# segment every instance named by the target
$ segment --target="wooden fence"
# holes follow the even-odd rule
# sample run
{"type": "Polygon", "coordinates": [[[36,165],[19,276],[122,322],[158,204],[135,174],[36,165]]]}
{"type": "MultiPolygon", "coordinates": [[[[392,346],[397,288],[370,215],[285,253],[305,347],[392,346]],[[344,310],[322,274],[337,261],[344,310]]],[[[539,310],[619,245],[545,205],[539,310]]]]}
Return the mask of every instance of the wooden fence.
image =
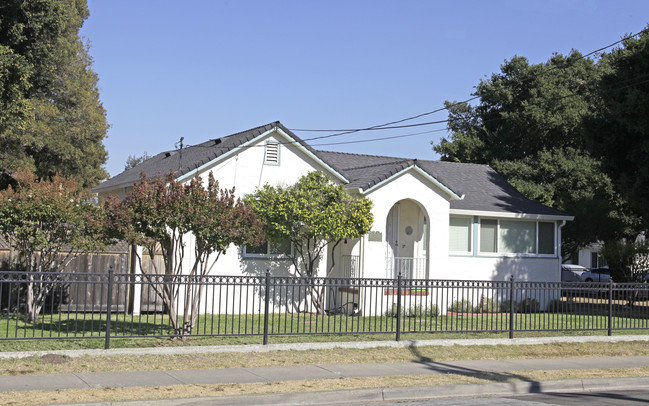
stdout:
{"type": "MultiPolygon", "coordinates": [[[[128,243],[121,241],[98,252],[82,253],[72,259],[62,272],[80,274],[107,274],[111,266],[115,273],[124,274],[134,273],[135,262],[132,256],[131,248],[128,243]]],[[[107,292],[102,285],[88,282],[90,283],[77,283],[70,287],[67,292],[68,297],[64,298],[64,304],[68,307],[73,305],[77,311],[82,311],[85,307],[96,309],[100,303],[107,303],[107,292]]],[[[140,312],[163,311],[162,301],[150,286],[141,285],[140,312]]],[[[133,312],[138,313],[137,309],[133,309],[134,295],[131,286],[121,285],[118,291],[112,293],[116,297],[128,298],[127,302],[122,302],[119,307],[111,310],[133,312]]],[[[13,253],[10,244],[0,236],[0,270],[10,270],[11,266],[13,253]]],[[[143,256],[143,267],[153,273],[148,254],[143,256]]],[[[158,264],[160,269],[164,269],[162,255],[156,255],[155,260],[158,264]]]]}

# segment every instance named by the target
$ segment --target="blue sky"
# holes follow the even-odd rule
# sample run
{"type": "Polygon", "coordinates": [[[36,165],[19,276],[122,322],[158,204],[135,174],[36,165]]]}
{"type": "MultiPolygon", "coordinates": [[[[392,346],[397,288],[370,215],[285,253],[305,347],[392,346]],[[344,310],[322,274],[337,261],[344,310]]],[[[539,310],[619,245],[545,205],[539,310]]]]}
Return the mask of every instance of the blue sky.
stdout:
{"type": "MultiPolygon", "coordinates": [[[[105,167],[113,177],[122,171],[128,155],[154,154],[173,148],[182,136],[186,144],[195,144],[279,120],[290,129],[339,129],[367,127],[439,109],[445,100],[467,100],[480,79],[499,70],[501,63],[515,55],[525,56],[533,63],[544,62],[555,52],[566,54],[575,48],[584,54],[619,40],[624,34],[640,32],[649,22],[649,3],[643,0],[607,1],[546,0],[542,1],[501,0],[485,1],[246,1],[88,0],[91,14],[80,33],[90,41],[95,70],[99,76],[100,95],[111,125],[105,144],[110,156],[105,167]]],[[[443,123],[422,128],[366,132],[310,142],[317,149],[438,160],[429,143],[446,135],[443,123]],[[383,141],[328,145],[322,143],[359,141],[437,130],[433,132],[383,141]]],[[[418,121],[445,120],[447,115],[442,111],[418,121]]],[[[296,132],[302,139],[328,134],[296,132]]]]}

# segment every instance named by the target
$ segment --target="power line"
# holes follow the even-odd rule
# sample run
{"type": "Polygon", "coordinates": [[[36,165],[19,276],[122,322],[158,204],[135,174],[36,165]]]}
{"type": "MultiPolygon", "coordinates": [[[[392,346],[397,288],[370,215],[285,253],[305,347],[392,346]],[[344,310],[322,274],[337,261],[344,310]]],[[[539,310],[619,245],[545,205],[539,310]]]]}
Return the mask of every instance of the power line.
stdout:
{"type": "MultiPolygon", "coordinates": [[[[400,125],[393,125],[443,111],[453,106],[467,103],[479,98],[479,96],[474,96],[463,101],[451,103],[441,108],[406,118],[364,128],[331,130],[333,129],[290,129],[291,131],[308,132],[335,132],[337,133],[308,138],[303,138],[302,141],[309,141],[330,138],[365,131],[385,130],[425,126],[429,125],[446,123],[450,120],[440,120],[414,124],[400,125]]],[[[363,143],[393,139],[404,138],[424,134],[438,132],[447,130],[447,128],[433,130],[422,132],[385,137],[373,138],[360,140],[329,143],[313,144],[313,146],[324,146],[363,143]]],[[[616,45],[628,39],[640,35],[649,31],[649,29],[645,29],[635,34],[627,36],[622,39],[584,55],[578,59],[583,59],[616,45]]],[[[632,81],[645,78],[647,74],[634,78],[626,79],[622,84],[628,84],[618,89],[622,90],[632,86],[646,83],[646,80],[634,82],[632,81]]],[[[534,75],[537,77],[548,73],[554,70],[567,67],[569,64],[551,66],[545,70],[534,75]]],[[[579,94],[575,93],[543,101],[561,100],[579,96],[579,94]]],[[[297,144],[300,142],[292,141],[287,142],[279,142],[279,144],[286,145],[297,144]]],[[[495,121],[505,119],[501,117],[486,120],[489,121],[495,121]]],[[[211,148],[213,146],[203,146],[197,145],[193,147],[211,148]]],[[[240,147],[236,148],[245,149],[250,148],[254,146],[240,147]]],[[[531,76],[523,80],[532,80],[531,76]]]]}
{"type": "MultiPolygon", "coordinates": [[[[438,121],[433,121],[415,124],[411,124],[395,126],[392,126],[376,128],[373,130],[381,130],[390,129],[405,128],[421,126],[434,124],[445,123],[449,120],[440,120],[438,121]]],[[[359,131],[359,129],[332,130],[330,129],[291,129],[291,131],[314,132],[324,132],[347,131],[352,132],[355,131],[359,131]]]]}
{"type": "Polygon", "coordinates": [[[409,134],[405,134],[394,136],[375,138],[362,140],[350,141],[335,142],[331,143],[313,144],[312,146],[326,146],[337,145],[350,144],[370,142],[385,140],[393,139],[410,137],[424,134],[428,134],[448,130],[445,128],[441,128],[443,129],[439,129],[409,134]]]}
{"type": "MultiPolygon", "coordinates": [[[[317,129],[290,129],[291,131],[304,132],[334,132],[336,133],[323,136],[308,138],[303,140],[312,140],[335,137],[363,131],[370,131],[382,129],[402,128],[404,127],[388,127],[392,125],[415,119],[442,111],[447,110],[451,107],[460,104],[464,104],[479,98],[479,96],[475,96],[463,101],[453,103],[438,109],[416,115],[399,120],[373,126],[363,128],[335,130],[317,129]]],[[[590,56],[621,43],[630,38],[636,37],[649,31],[649,29],[644,29],[635,34],[629,35],[617,41],[605,46],[599,48],[584,55],[580,59],[585,59],[590,56]]],[[[565,68],[568,64],[561,66],[552,66],[534,76],[539,76],[544,75],[556,69],[565,68]]],[[[435,121],[437,122],[422,123],[414,126],[420,126],[448,122],[448,120],[435,121]]]]}
{"type": "MultiPolygon", "coordinates": [[[[456,102],[448,106],[443,107],[438,109],[402,119],[390,122],[369,127],[356,129],[346,130],[337,130],[337,133],[324,136],[314,137],[306,139],[304,140],[311,140],[327,138],[350,134],[362,131],[368,131],[380,129],[384,127],[415,119],[436,113],[442,111],[446,110],[451,106],[470,102],[478,98],[478,96],[475,96],[460,102],[456,102]]],[[[304,129],[289,129],[292,131],[307,131],[304,129]]],[[[441,123],[449,121],[447,120],[443,120],[438,122],[441,123]]]]}

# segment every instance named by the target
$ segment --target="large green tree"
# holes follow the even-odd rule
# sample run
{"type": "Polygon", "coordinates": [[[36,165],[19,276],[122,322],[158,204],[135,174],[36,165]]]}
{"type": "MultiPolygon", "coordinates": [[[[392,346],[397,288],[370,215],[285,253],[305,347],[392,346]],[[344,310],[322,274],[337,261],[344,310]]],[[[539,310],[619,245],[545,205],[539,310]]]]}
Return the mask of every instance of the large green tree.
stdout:
{"type": "Polygon", "coordinates": [[[641,215],[645,230],[649,225],[649,38],[649,31],[645,30],[639,36],[626,38],[621,46],[602,56],[600,63],[603,74],[596,90],[597,98],[596,114],[587,121],[591,153],[601,159],[605,170],[614,181],[620,194],[626,198],[635,211],[641,215]]]}
{"type": "Polygon", "coordinates": [[[108,128],[105,111],[99,99],[97,76],[93,70],[87,46],[79,36],[79,31],[89,12],[85,0],[5,0],[0,3],[0,173],[6,178],[19,168],[30,168],[41,178],[52,177],[55,173],[74,178],[83,186],[93,186],[108,175],[102,166],[108,157],[103,143],[108,128]]]}
{"type": "Polygon", "coordinates": [[[611,240],[623,235],[633,221],[626,213],[625,205],[616,192],[612,180],[602,171],[601,162],[587,151],[587,139],[583,124],[584,118],[593,114],[592,90],[598,82],[599,70],[593,61],[574,51],[568,56],[555,54],[546,63],[530,64],[524,57],[515,57],[503,64],[500,72],[480,81],[474,94],[480,99],[477,105],[447,102],[449,117],[448,127],[452,134],[450,139],[442,139],[434,148],[444,160],[488,164],[492,167],[529,198],[574,215],[576,219],[563,229],[563,256],[568,257],[581,246],[599,240],[611,240]]]}
{"type": "MultiPolygon", "coordinates": [[[[284,187],[265,185],[244,199],[246,203],[266,224],[265,229],[268,240],[280,243],[288,239],[294,248],[291,258],[297,273],[304,277],[315,277],[318,264],[326,254],[328,247],[331,253],[331,261],[324,277],[328,276],[334,267],[334,249],[345,239],[357,238],[369,232],[373,221],[371,210],[373,204],[368,198],[349,195],[343,185],[337,185],[321,172],[310,172],[299,179],[294,185],[284,187]]],[[[311,286],[311,302],[317,312],[324,313],[324,290],[311,286]]]]}

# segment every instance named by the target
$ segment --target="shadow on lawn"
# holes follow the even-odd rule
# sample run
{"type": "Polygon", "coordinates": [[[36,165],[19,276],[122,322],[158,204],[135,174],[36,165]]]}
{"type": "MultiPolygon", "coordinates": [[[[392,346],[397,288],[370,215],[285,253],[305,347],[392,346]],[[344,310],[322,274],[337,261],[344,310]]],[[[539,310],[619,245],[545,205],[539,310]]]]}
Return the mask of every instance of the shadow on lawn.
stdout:
{"type": "MultiPolygon", "coordinates": [[[[107,328],[107,323],[105,319],[85,319],[75,319],[47,321],[41,321],[31,324],[19,322],[14,330],[16,337],[20,337],[41,336],[43,337],[53,335],[66,337],[104,335],[107,328]]],[[[173,330],[167,320],[159,318],[152,322],[146,322],[145,316],[140,320],[126,320],[112,319],[110,324],[111,332],[111,336],[116,336],[173,335],[173,330]]]]}

